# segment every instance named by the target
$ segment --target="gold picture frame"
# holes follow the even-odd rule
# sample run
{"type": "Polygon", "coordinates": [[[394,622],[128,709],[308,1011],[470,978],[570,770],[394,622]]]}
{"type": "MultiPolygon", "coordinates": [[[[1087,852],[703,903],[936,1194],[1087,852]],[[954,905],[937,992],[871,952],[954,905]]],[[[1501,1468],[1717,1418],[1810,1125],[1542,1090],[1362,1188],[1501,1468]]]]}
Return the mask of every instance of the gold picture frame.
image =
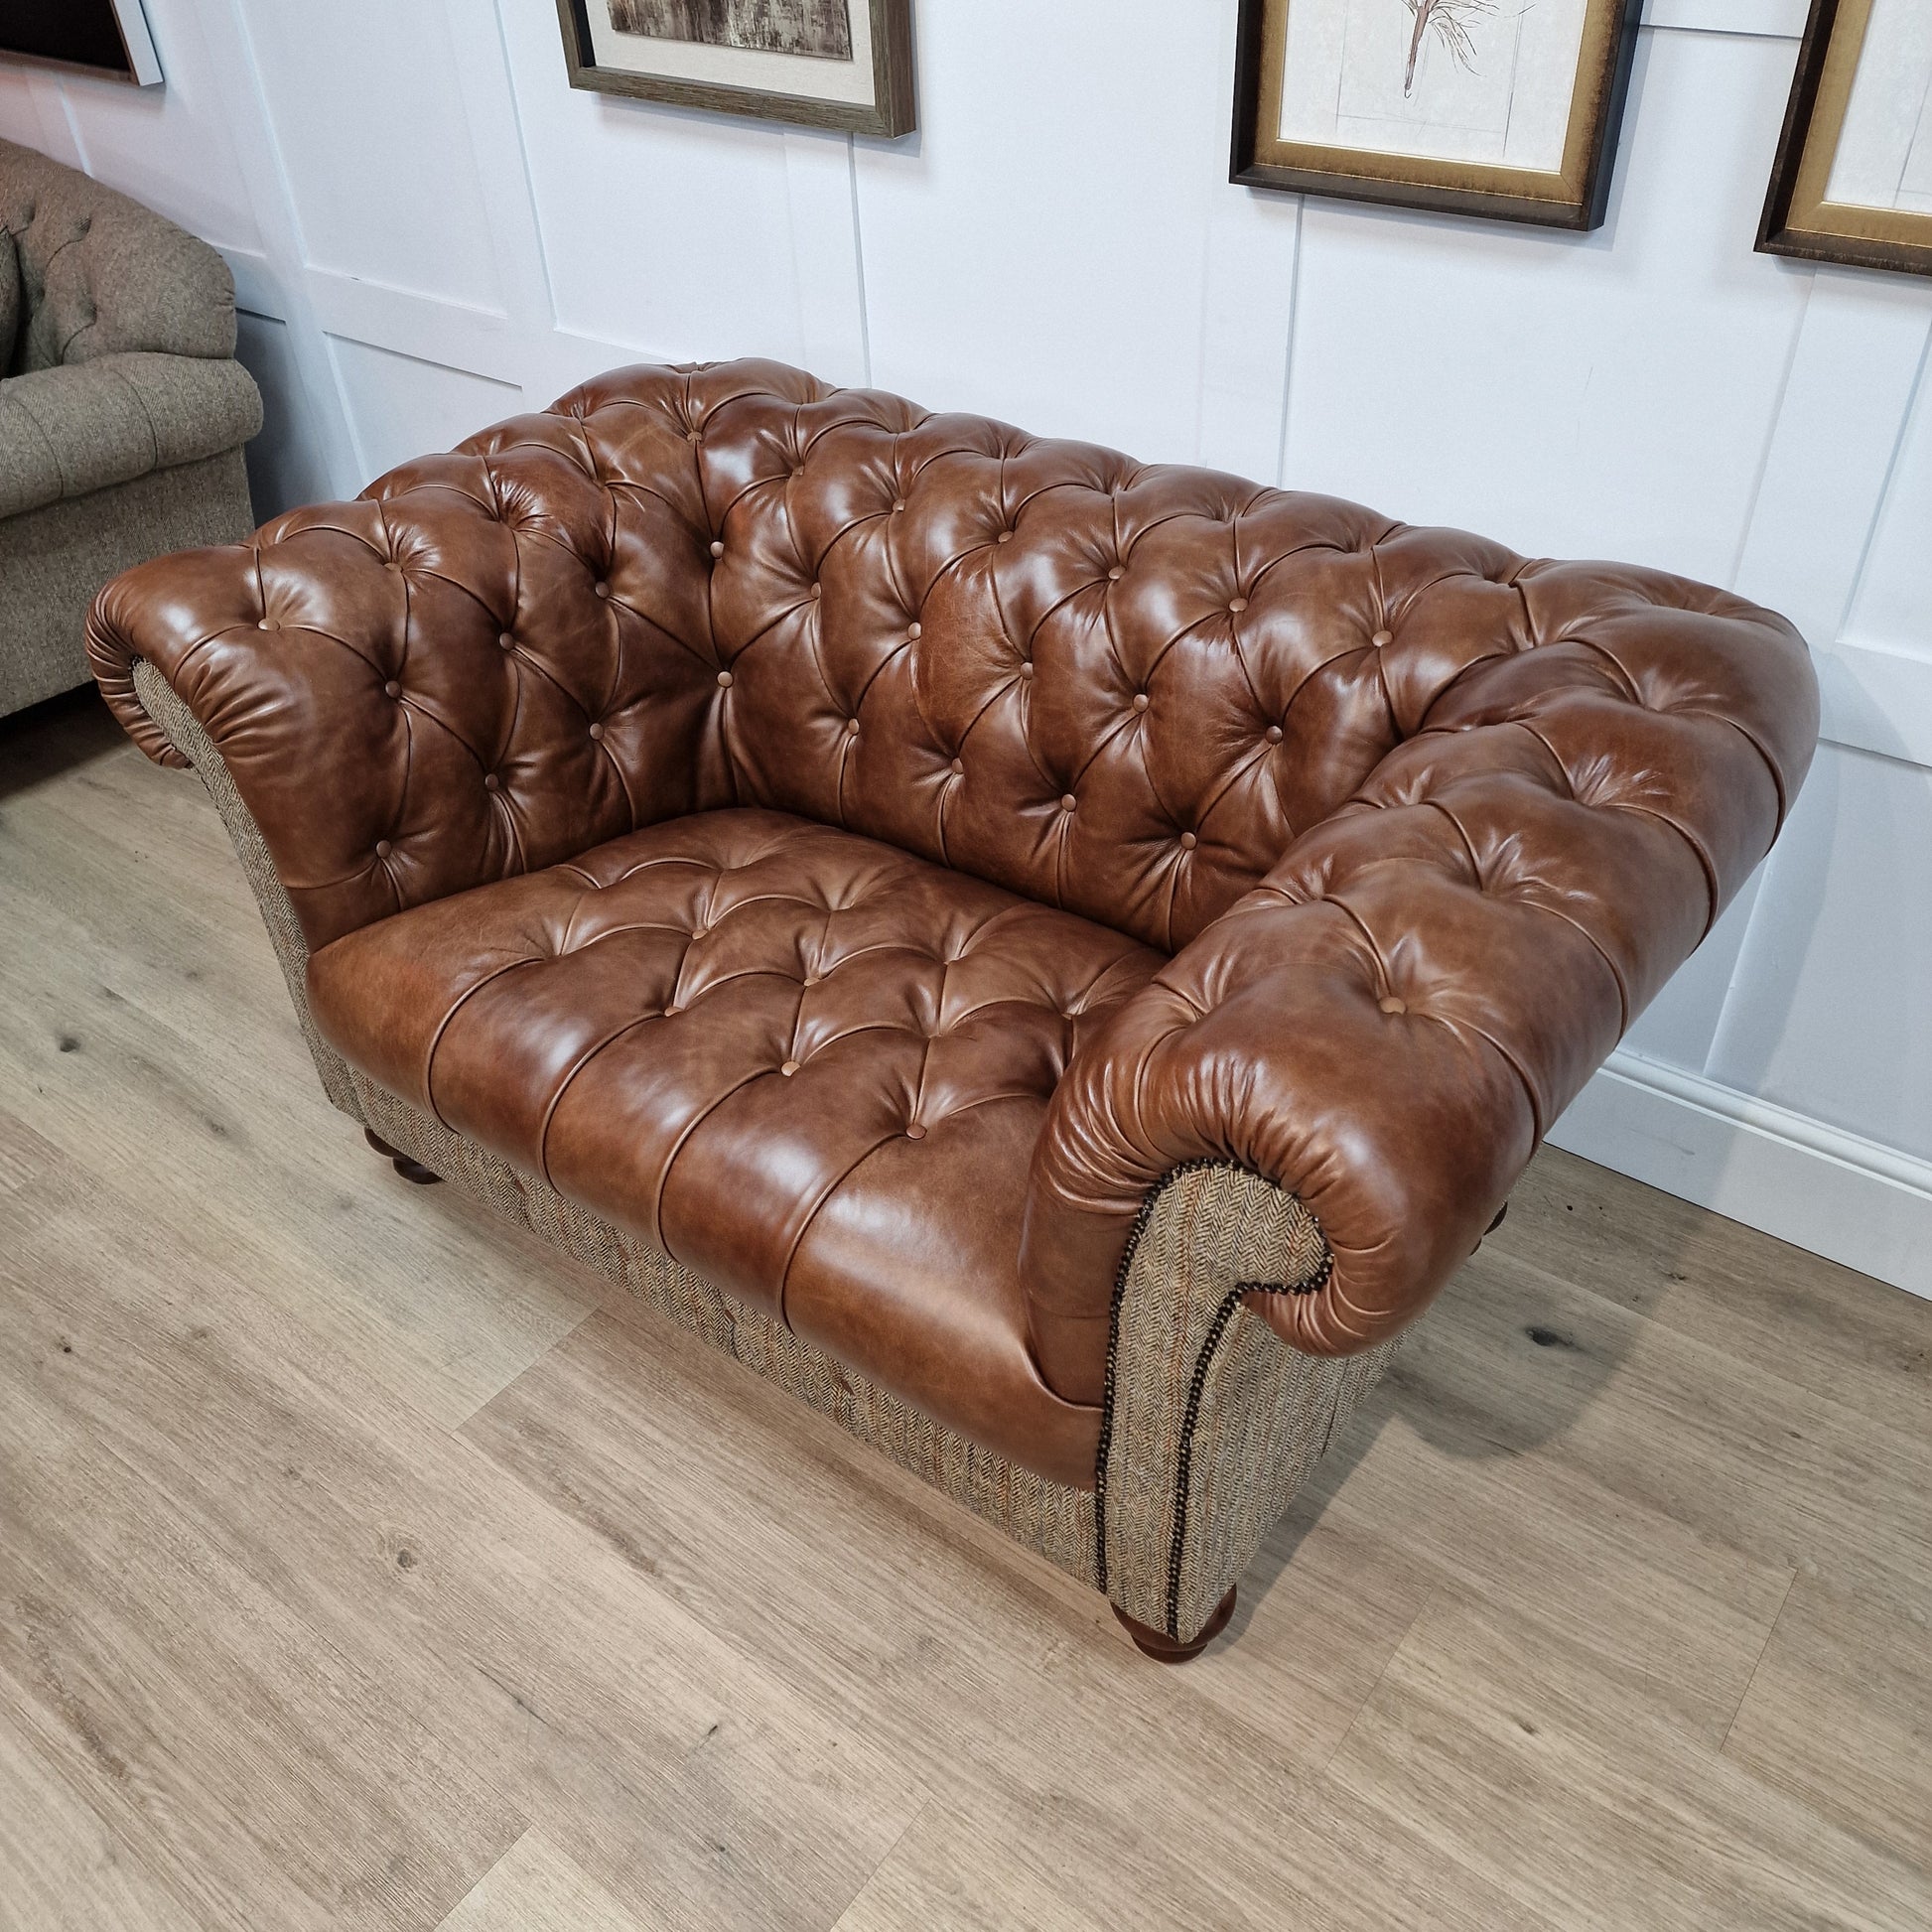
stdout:
{"type": "MultiPolygon", "coordinates": [[[[1762,253],[1902,272],[1932,275],[1932,194],[1922,209],[1829,199],[1828,190],[1844,144],[1847,121],[1871,20],[1872,0],[1813,0],[1755,246],[1762,253]]],[[[1920,148],[1910,142],[1906,160],[1920,148]]]]}
{"type": "MultiPolygon", "coordinates": [[[[1333,8],[1340,0],[1242,0],[1238,37],[1231,181],[1242,184],[1580,230],[1600,226],[1606,210],[1616,143],[1634,55],[1642,0],[1584,0],[1574,64],[1552,69],[1547,59],[1535,79],[1504,75],[1501,85],[1537,90],[1545,123],[1552,129],[1543,166],[1428,152],[1425,138],[1414,152],[1399,147],[1400,135],[1384,133],[1380,147],[1288,135],[1283,106],[1296,47],[1290,33],[1296,9],[1333,8]]],[[[1532,11],[1485,0],[1350,0],[1345,29],[1366,18],[1406,47],[1405,100],[1417,76],[1418,60],[1434,56],[1449,83],[1478,71],[1482,53],[1477,37],[1494,38],[1490,23],[1520,23],[1532,11]]],[[[1351,70],[1371,57],[1372,41],[1360,40],[1361,55],[1327,32],[1320,56],[1336,69],[1337,125],[1351,70]]]]}
{"type": "Polygon", "coordinates": [[[686,21],[712,14],[722,24],[734,11],[738,0],[557,0],[570,85],[574,87],[732,114],[885,137],[903,135],[915,127],[910,0],[845,0],[849,53],[843,68],[844,97],[831,97],[818,86],[835,65],[812,54],[731,45],[693,33],[658,36],[616,26],[618,13],[657,11],[686,21]],[[600,35],[593,27],[593,11],[611,27],[600,35]]]}

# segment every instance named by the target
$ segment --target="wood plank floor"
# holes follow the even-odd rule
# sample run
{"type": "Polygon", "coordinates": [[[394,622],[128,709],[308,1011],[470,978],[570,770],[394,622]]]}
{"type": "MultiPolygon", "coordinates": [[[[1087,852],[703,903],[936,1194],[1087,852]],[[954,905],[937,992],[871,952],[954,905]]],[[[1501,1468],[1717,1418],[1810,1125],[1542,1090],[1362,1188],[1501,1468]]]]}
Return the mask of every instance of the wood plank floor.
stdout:
{"type": "Polygon", "coordinates": [[[404,1185],[320,1097],[243,883],[197,783],[146,765],[87,695],[0,725],[0,1927],[633,1932],[648,1927],[1927,1927],[1932,1904],[1932,1307],[1551,1151],[1256,1564],[1228,1639],[1179,1672],[1140,1661],[1095,1598],[643,1309],[439,1190],[404,1185]]]}

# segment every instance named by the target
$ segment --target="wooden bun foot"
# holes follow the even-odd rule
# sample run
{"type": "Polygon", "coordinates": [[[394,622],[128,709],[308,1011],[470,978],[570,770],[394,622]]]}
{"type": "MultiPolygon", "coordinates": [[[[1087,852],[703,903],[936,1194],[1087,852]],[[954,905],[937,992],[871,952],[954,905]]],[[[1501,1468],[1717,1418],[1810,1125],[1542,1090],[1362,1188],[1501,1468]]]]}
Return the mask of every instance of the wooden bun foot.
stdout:
{"type": "Polygon", "coordinates": [[[386,1143],[371,1130],[365,1127],[365,1139],[372,1150],[391,1161],[398,1174],[415,1184],[425,1185],[439,1183],[443,1177],[429,1168],[386,1143]]]}
{"type": "Polygon", "coordinates": [[[1198,1634],[1187,1641],[1178,1641],[1163,1631],[1144,1624],[1114,1606],[1114,1614],[1142,1652],[1156,1661],[1173,1664],[1183,1663],[1195,1657],[1225,1629],[1232,1615],[1236,1600],[1236,1587],[1231,1586],[1198,1634]]]}

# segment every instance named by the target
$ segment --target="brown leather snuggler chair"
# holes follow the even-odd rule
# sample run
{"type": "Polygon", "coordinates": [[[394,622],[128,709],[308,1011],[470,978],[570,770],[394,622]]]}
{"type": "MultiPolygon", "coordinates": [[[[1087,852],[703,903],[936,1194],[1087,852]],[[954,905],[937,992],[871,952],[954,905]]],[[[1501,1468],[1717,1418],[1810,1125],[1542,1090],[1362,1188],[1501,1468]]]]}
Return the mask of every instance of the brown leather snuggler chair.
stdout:
{"type": "Polygon", "coordinates": [[[417,1177],[445,1176],[638,1293],[1107,1595],[1145,1650],[1189,1655],[1225,1624],[1237,1580],[1319,1451],[1383,1370],[1403,1331],[1476,1246],[1544,1133],[1770,847],[1813,753],[1818,698],[1803,642],[1786,622],[1727,594],[1645,569],[1526,560],[1472,535],[1406,527],[1351,504],[1121,457],[750,362],[623,371],[378,481],[359,500],[287,514],[243,544],[144,564],[101,593],[88,634],[100,686],[141,748],[208,785],[259,897],[329,1097],[417,1177]]]}

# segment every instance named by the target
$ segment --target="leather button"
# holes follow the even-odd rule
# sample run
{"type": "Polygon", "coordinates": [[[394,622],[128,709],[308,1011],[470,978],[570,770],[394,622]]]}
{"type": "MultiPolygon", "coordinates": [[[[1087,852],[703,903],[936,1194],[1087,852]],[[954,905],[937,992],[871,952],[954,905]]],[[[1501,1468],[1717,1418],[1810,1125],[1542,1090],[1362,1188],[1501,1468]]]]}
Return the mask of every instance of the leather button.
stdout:
{"type": "Polygon", "coordinates": [[[1239,614],[1248,608],[1248,600],[1238,597],[1229,602],[1228,609],[1231,614],[1239,614]]]}
{"type": "Polygon", "coordinates": [[[809,594],[812,599],[816,600],[821,598],[822,594],[822,587],[819,583],[815,582],[810,586],[809,594]]]}
{"type": "Polygon", "coordinates": [[[1060,800],[1060,807],[1063,812],[1070,813],[1075,810],[1077,801],[1073,793],[1063,794],[1060,800]]]}
{"type": "Polygon", "coordinates": [[[1125,571],[1121,565],[1115,565],[1108,572],[1108,580],[1116,582],[1122,579],[1125,571]]]}
{"type": "Polygon", "coordinates": [[[724,557],[725,552],[725,546],[722,540],[713,540],[709,547],[711,556],[715,559],[724,557]]]}
{"type": "Polygon", "coordinates": [[[686,441],[694,446],[698,445],[702,440],[700,431],[696,428],[692,428],[687,433],[686,441]]]}
{"type": "Polygon", "coordinates": [[[1266,742],[1272,745],[1279,744],[1283,741],[1284,735],[1283,729],[1278,725],[1270,725],[1265,734],[1266,742]]]}
{"type": "Polygon", "coordinates": [[[1151,701],[1149,695],[1145,692],[1137,692],[1134,696],[1132,702],[1135,712],[1144,712],[1149,709],[1151,701]]]}
{"type": "Polygon", "coordinates": [[[279,628],[278,621],[267,618],[258,621],[258,628],[265,631],[271,631],[279,628]]]}
{"type": "Polygon", "coordinates": [[[955,775],[963,775],[963,760],[955,757],[950,762],[949,769],[955,775]]]}
{"type": "Polygon", "coordinates": [[[735,682],[734,674],[729,670],[721,670],[717,673],[716,682],[720,689],[731,689],[735,682]]]}
{"type": "Polygon", "coordinates": [[[511,632],[505,630],[499,634],[498,641],[500,647],[507,652],[516,648],[516,641],[511,632]]]}
{"type": "Polygon", "coordinates": [[[914,620],[908,626],[906,634],[909,639],[916,640],[922,635],[922,624],[914,620]]]}
{"type": "Polygon", "coordinates": [[[675,1002],[664,1007],[664,1017],[677,1017],[685,1010],[675,1002]]]}
{"type": "Polygon", "coordinates": [[[1395,1016],[1405,1014],[1408,1010],[1405,1001],[1393,996],[1386,996],[1378,1001],[1379,1010],[1387,1015],[1395,1016]]]}
{"type": "Polygon", "coordinates": [[[905,1132],[905,1137],[910,1140],[921,1140],[925,1137],[927,1130],[923,1125],[916,1122],[907,1125],[905,1132]]]}
{"type": "Polygon", "coordinates": [[[385,682],[383,689],[384,695],[393,700],[401,697],[402,687],[398,681],[392,679],[385,682]]]}
{"type": "Polygon", "coordinates": [[[1393,632],[1387,629],[1379,629],[1373,633],[1370,641],[1377,648],[1384,647],[1393,641],[1393,632]]]}
{"type": "Polygon", "coordinates": [[[600,722],[594,722],[589,726],[588,735],[593,742],[602,742],[606,734],[604,725],[600,722]]]}
{"type": "Polygon", "coordinates": [[[824,976],[816,972],[806,973],[802,983],[805,987],[815,986],[820,983],[824,976]]]}
{"type": "Polygon", "coordinates": [[[486,791],[493,793],[500,789],[500,781],[496,774],[492,772],[484,775],[483,784],[486,791]]]}
{"type": "Polygon", "coordinates": [[[999,532],[996,539],[997,543],[1003,545],[1012,540],[1014,533],[1011,529],[999,532]]]}
{"type": "Polygon", "coordinates": [[[845,732],[848,737],[856,737],[860,730],[860,721],[855,717],[847,720],[845,724],[845,732]]]}
{"type": "Polygon", "coordinates": [[[1019,668],[1020,674],[1023,678],[1032,679],[1035,674],[1035,666],[1032,659],[1023,660],[1019,668]]]}
{"type": "Polygon", "coordinates": [[[601,599],[608,599],[611,595],[611,587],[607,582],[599,581],[594,585],[595,595],[601,599]]]}
{"type": "Polygon", "coordinates": [[[1196,834],[1190,831],[1181,833],[1179,844],[1182,850],[1191,851],[1195,849],[1198,843],[1196,834]]]}
{"type": "Polygon", "coordinates": [[[905,510],[906,506],[904,499],[900,498],[895,500],[893,507],[894,513],[901,513],[905,510]]]}
{"type": "Polygon", "coordinates": [[[399,560],[389,559],[383,563],[383,569],[390,574],[400,575],[402,571],[402,566],[399,560]]]}
{"type": "Polygon", "coordinates": [[[391,856],[393,849],[392,843],[386,839],[379,839],[374,847],[375,854],[378,859],[386,859],[391,856]]]}
{"type": "Polygon", "coordinates": [[[779,1068],[781,1075],[788,1078],[795,1074],[799,1070],[800,1062],[794,1059],[786,1059],[779,1068]]]}

